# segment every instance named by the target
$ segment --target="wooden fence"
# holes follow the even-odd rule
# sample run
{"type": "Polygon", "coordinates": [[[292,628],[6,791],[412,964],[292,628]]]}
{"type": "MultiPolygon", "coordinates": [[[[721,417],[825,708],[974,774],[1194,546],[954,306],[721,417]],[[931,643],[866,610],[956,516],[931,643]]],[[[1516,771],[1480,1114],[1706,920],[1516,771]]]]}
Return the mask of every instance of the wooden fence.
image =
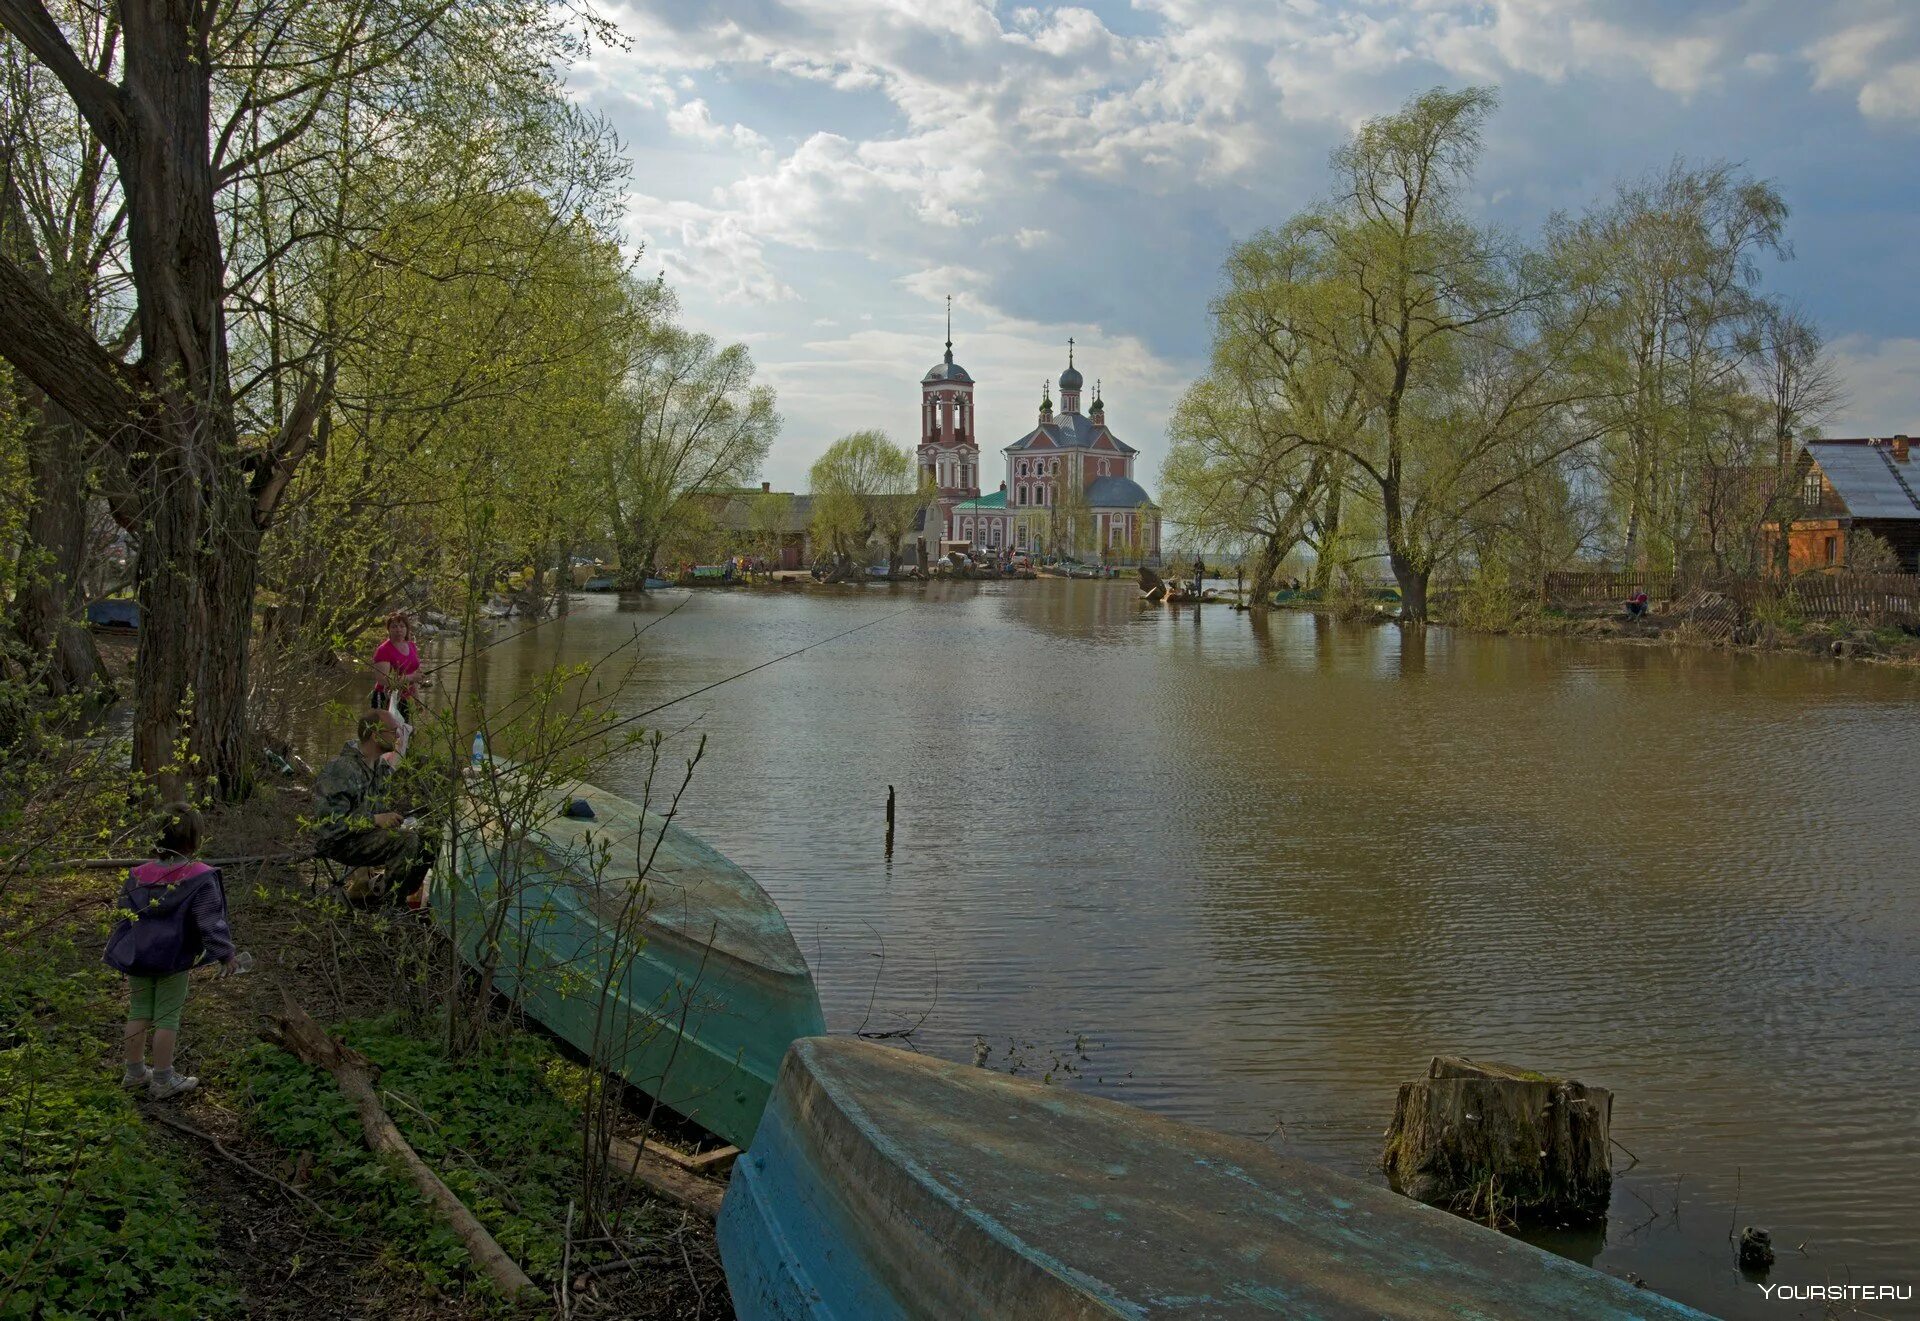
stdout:
{"type": "Polygon", "coordinates": [[[1656,607],[1696,591],[1715,592],[1737,603],[1748,614],[1765,607],[1782,607],[1807,619],[1864,619],[1875,623],[1920,624],[1920,575],[1901,573],[1880,574],[1824,573],[1803,575],[1785,584],[1767,580],[1702,578],[1691,581],[1636,573],[1560,572],[1547,574],[1542,588],[1547,599],[1560,604],[1621,604],[1642,591],[1656,607]]]}
{"type": "Polygon", "coordinates": [[[1645,592],[1651,601],[1656,602],[1672,599],[1682,590],[1676,579],[1631,572],[1607,573],[1603,572],[1564,571],[1546,573],[1543,591],[1547,600],[1563,604],[1623,603],[1640,592],[1645,592]]]}

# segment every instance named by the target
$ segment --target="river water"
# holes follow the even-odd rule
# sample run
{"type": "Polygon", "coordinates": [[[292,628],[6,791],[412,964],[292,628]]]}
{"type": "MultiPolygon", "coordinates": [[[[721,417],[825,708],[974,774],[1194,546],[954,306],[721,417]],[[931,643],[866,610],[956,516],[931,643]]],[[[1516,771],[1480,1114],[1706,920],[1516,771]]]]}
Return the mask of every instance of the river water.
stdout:
{"type": "MultiPolygon", "coordinates": [[[[1920,1284],[1920,887],[1915,886],[1920,676],[1797,659],[1400,631],[1304,616],[1140,608],[1131,584],[1044,581],[579,598],[571,616],[489,649],[479,663],[491,694],[514,693],[551,665],[619,654],[632,670],[614,706],[634,712],[862,623],[871,626],[659,713],[681,749],[708,738],[683,821],[760,879],[781,905],[815,972],[831,1031],[911,1027],[913,1048],[1027,1073],[1247,1136],[1371,1180],[1397,1088],[1439,1051],[1497,1059],[1614,1088],[1623,1174],[1605,1231],[1538,1241],[1721,1315],[1795,1315],[1735,1271],[1729,1225],[1767,1226],[1781,1252],[1772,1283],[1920,1284]],[[895,849],[883,851],[887,786],[899,793],[895,849]]],[[[637,794],[638,763],[608,769],[608,788],[637,794]]]]}

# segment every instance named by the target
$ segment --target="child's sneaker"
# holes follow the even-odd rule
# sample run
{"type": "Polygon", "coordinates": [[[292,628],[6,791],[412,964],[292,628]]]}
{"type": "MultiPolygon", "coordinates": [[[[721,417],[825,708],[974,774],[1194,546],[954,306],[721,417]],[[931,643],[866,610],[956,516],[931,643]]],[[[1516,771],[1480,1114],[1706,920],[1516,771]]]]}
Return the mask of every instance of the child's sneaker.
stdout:
{"type": "Polygon", "coordinates": [[[151,1101],[168,1100],[194,1090],[198,1084],[197,1077],[182,1075],[171,1070],[164,1075],[155,1071],[148,1085],[148,1096],[151,1101]]]}
{"type": "Polygon", "coordinates": [[[121,1081],[123,1086],[131,1089],[148,1086],[152,1078],[152,1069],[144,1063],[125,1062],[121,1081]]]}

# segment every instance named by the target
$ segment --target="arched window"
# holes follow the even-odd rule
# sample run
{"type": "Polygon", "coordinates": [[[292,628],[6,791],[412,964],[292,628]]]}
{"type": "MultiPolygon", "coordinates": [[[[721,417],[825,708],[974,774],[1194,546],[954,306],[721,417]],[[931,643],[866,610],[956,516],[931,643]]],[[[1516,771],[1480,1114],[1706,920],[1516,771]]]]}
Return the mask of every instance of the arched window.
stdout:
{"type": "Polygon", "coordinates": [[[1098,463],[1098,475],[1104,477],[1109,475],[1109,465],[1107,459],[1101,459],[1098,463]]]}
{"type": "Polygon", "coordinates": [[[1050,461],[1049,472],[1053,474],[1057,474],[1059,470],[1059,460],[1056,458],[1050,461]]]}
{"type": "Polygon", "coordinates": [[[1024,484],[1020,484],[1017,489],[1018,495],[1018,504],[1025,506],[1028,502],[1028,487],[1024,484]]]}
{"type": "Polygon", "coordinates": [[[1028,464],[1026,460],[1021,460],[1018,465],[1018,475],[1024,477],[1028,474],[1028,464]]]}

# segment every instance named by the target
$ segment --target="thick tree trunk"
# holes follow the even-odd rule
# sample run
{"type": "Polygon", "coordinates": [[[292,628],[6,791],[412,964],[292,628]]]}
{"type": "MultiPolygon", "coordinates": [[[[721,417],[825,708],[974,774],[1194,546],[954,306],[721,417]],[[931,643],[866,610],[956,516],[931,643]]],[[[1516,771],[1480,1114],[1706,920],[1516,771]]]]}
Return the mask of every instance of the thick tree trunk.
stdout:
{"type": "Polygon", "coordinates": [[[1428,589],[1431,567],[1417,565],[1400,551],[1390,551],[1389,559],[1401,597],[1401,619],[1407,623],[1424,624],[1428,619],[1428,589]]]}
{"type": "Polygon", "coordinates": [[[92,692],[111,694],[105,668],[83,618],[88,542],[86,456],[90,447],[83,430],[36,390],[29,390],[23,403],[36,416],[25,439],[32,499],[26,526],[27,551],[22,558],[23,575],[14,603],[15,631],[29,652],[44,659],[40,681],[53,696],[92,692]]]}
{"type": "Polygon", "coordinates": [[[1279,537],[1270,535],[1262,538],[1249,583],[1249,601],[1255,608],[1264,608],[1270,605],[1274,579],[1277,575],[1285,553],[1281,547],[1279,537]]]}
{"type": "Polygon", "coordinates": [[[643,590],[658,549],[652,541],[635,535],[618,538],[615,549],[620,562],[616,577],[616,585],[623,590],[643,590]]]}
{"type": "Polygon", "coordinates": [[[1331,588],[1334,564],[1330,551],[1337,545],[1342,517],[1342,488],[1338,479],[1329,481],[1320,520],[1320,544],[1310,584],[1312,590],[1324,600],[1331,588]]]}

